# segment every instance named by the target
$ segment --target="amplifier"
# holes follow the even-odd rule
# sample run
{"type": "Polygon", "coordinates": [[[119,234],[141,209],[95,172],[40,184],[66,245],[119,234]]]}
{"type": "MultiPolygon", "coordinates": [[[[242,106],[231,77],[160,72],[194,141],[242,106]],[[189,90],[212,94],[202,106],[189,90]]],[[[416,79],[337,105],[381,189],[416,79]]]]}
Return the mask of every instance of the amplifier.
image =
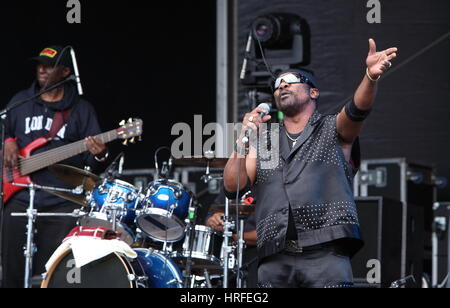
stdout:
{"type": "Polygon", "coordinates": [[[403,204],[399,201],[384,197],[379,196],[377,197],[359,197],[355,199],[361,227],[361,232],[365,245],[352,259],[352,264],[355,282],[360,286],[365,285],[369,287],[389,287],[391,283],[410,275],[414,275],[417,281],[421,280],[422,273],[423,251],[423,232],[420,231],[423,224],[423,209],[414,205],[408,205],[407,234],[406,238],[403,235],[403,204]],[[409,249],[405,253],[402,249],[407,246],[409,249]],[[406,256],[405,262],[402,262],[402,255],[406,256]],[[404,245],[405,241],[409,245],[404,245]]]}
{"type": "MultiPolygon", "coordinates": [[[[427,272],[431,272],[431,252],[432,246],[431,231],[433,219],[433,205],[436,200],[438,183],[440,179],[436,177],[434,167],[408,161],[406,158],[388,158],[384,159],[371,159],[362,161],[360,171],[355,178],[354,189],[356,197],[381,196],[396,200],[400,200],[403,205],[403,228],[402,233],[406,238],[408,211],[408,206],[413,204],[422,208],[424,217],[423,231],[424,235],[425,265],[427,272]]],[[[405,253],[410,249],[406,246],[402,250],[402,276],[408,275],[405,271],[407,267],[405,253]]],[[[402,245],[409,244],[405,240],[402,245]]]]}

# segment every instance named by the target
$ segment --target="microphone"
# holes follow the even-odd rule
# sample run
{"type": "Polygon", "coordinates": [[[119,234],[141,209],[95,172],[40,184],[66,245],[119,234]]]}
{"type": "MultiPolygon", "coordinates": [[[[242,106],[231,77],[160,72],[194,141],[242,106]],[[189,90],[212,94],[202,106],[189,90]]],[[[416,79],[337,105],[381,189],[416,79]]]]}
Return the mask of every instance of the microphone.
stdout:
{"type": "Polygon", "coordinates": [[[172,173],[173,161],[173,157],[171,154],[168,161],[168,173],[170,177],[171,171],[172,173]]]}
{"type": "MultiPolygon", "coordinates": [[[[269,114],[271,109],[271,108],[268,103],[263,103],[259,105],[258,108],[262,109],[266,112],[260,113],[260,117],[263,118],[269,114]]],[[[242,143],[244,144],[248,144],[250,140],[253,130],[252,129],[248,129],[245,133],[245,135],[242,139],[242,143]]]]}
{"type": "MultiPolygon", "coordinates": [[[[124,152],[120,153],[108,167],[105,172],[107,175],[107,179],[110,180],[114,180],[115,176],[114,169],[115,169],[117,165],[119,160],[122,161],[123,161],[124,152]]],[[[119,169],[120,167],[120,161],[119,163],[119,169]]],[[[122,163],[123,165],[123,162],[122,163]]]]}
{"type": "Polygon", "coordinates": [[[249,35],[246,48],[245,53],[243,64],[240,77],[241,80],[244,80],[245,78],[246,73],[247,69],[248,61],[247,57],[251,50],[252,40],[253,42],[252,34],[250,31],[250,35],[249,35]]]}
{"type": "Polygon", "coordinates": [[[124,163],[125,155],[122,153],[119,163],[118,171],[118,175],[121,176],[123,172],[123,167],[124,163]]]}
{"type": "Polygon", "coordinates": [[[83,95],[83,91],[79,74],[79,72],[76,57],[73,47],[70,47],[70,51],[73,65],[75,77],[75,80],[77,84],[78,93],[80,96],[83,95]]]}

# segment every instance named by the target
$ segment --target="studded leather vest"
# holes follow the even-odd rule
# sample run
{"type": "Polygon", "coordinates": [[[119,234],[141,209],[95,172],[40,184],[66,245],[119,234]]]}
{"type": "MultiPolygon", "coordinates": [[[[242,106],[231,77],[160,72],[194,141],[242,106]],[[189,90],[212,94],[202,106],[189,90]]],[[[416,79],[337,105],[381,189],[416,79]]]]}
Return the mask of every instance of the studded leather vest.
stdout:
{"type": "Polygon", "coordinates": [[[289,215],[289,207],[291,207],[298,237],[298,246],[303,247],[308,247],[341,239],[349,239],[351,254],[355,253],[361,246],[359,223],[353,193],[353,169],[344,156],[336,129],[336,116],[323,116],[317,110],[310,119],[305,129],[293,148],[290,149],[283,125],[273,127],[262,131],[259,136],[258,149],[257,176],[255,187],[257,206],[256,214],[258,242],[258,250],[260,259],[277,253],[284,249],[289,215]]]}

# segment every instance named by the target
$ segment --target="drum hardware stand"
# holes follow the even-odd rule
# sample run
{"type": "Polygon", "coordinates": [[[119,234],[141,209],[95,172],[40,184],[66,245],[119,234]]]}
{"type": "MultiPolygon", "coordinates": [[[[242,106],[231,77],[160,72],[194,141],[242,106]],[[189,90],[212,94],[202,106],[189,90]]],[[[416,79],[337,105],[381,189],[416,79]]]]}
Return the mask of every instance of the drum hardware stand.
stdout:
{"type": "Polygon", "coordinates": [[[243,265],[243,249],[245,248],[244,231],[244,219],[241,218],[239,222],[240,224],[239,230],[238,249],[237,254],[238,258],[237,266],[239,270],[238,269],[237,278],[237,288],[243,288],[242,283],[243,279],[241,269],[242,271],[243,265]]]}
{"type": "Polygon", "coordinates": [[[232,234],[231,230],[234,228],[235,224],[231,221],[230,222],[229,209],[229,201],[227,197],[225,200],[225,205],[224,228],[224,243],[223,247],[224,259],[224,267],[223,284],[223,288],[228,288],[228,284],[229,264],[229,256],[231,253],[233,248],[230,244],[230,239],[232,238],[232,234]]]}
{"type": "MultiPolygon", "coordinates": [[[[195,223],[193,218],[192,218],[190,214],[187,220],[186,218],[186,223],[187,223],[186,227],[187,229],[186,233],[189,236],[188,247],[189,254],[186,260],[186,267],[184,272],[185,280],[184,287],[188,289],[189,283],[190,280],[191,284],[191,289],[192,287],[193,282],[195,282],[195,276],[191,275],[192,258],[192,254],[195,232],[195,223]]],[[[192,199],[191,201],[191,206],[192,204],[192,199]]]]}
{"type": "Polygon", "coordinates": [[[170,255],[173,251],[173,243],[167,243],[167,241],[165,241],[163,245],[163,252],[165,256],[170,255]]]}
{"type": "Polygon", "coordinates": [[[207,287],[207,288],[211,289],[212,287],[212,286],[209,273],[207,269],[204,269],[204,274],[205,280],[207,287]]]}
{"type": "Polygon", "coordinates": [[[37,185],[33,183],[29,184],[23,184],[13,183],[14,186],[29,188],[29,193],[30,197],[29,202],[29,207],[26,213],[11,213],[12,217],[28,217],[27,230],[27,240],[24,254],[25,258],[25,271],[24,288],[32,288],[32,282],[33,258],[36,251],[36,247],[34,243],[34,224],[37,217],[81,217],[86,215],[79,210],[77,210],[72,213],[38,213],[34,206],[35,193],[37,189],[58,192],[66,192],[74,194],[82,194],[83,190],[78,187],[75,189],[66,189],[51,187],[37,185]]]}
{"type": "Polygon", "coordinates": [[[106,201],[105,202],[105,208],[107,213],[109,212],[109,218],[112,225],[112,231],[117,232],[117,215],[120,209],[121,210],[122,210],[124,206],[124,203],[120,203],[122,204],[122,207],[120,207],[120,204],[116,204],[112,203],[111,202],[108,198],[110,197],[108,196],[106,201]]]}
{"type": "Polygon", "coordinates": [[[409,284],[416,284],[416,281],[413,275],[411,275],[402,279],[395,281],[391,283],[390,288],[400,288],[405,287],[409,284]]]}
{"type": "MultiPolygon", "coordinates": [[[[241,162],[239,157],[237,167],[237,180],[236,203],[236,224],[233,224],[229,219],[230,212],[229,208],[230,206],[230,202],[228,198],[226,198],[225,207],[225,212],[224,223],[225,227],[224,238],[224,273],[223,284],[224,288],[228,288],[228,276],[229,260],[229,256],[232,251],[232,246],[229,245],[229,241],[232,237],[232,233],[230,230],[235,227],[237,228],[238,239],[237,256],[238,261],[236,273],[237,279],[237,288],[242,288],[242,279],[241,275],[242,259],[243,248],[245,244],[243,233],[243,229],[244,221],[241,219],[239,219],[239,203],[240,181],[240,176],[241,170],[240,166],[241,162]]],[[[249,138],[247,134],[243,140],[245,149],[245,156],[247,156],[249,151],[250,142],[249,138]]]]}

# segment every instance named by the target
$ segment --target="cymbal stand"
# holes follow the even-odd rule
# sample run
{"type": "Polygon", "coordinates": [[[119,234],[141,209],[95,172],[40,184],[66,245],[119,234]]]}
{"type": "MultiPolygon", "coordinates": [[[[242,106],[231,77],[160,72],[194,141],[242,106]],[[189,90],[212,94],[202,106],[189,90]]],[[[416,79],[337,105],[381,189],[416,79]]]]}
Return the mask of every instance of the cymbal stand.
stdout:
{"type": "Polygon", "coordinates": [[[71,214],[58,214],[54,213],[50,215],[44,213],[38,214],[38,210],[34,209],[34,205],[35,193],[37,189],[45,190],[49,191],[66,192],[76,194],[80,193],[78,189],[73,190],[69,189],[55,188],[37,185],[33,183],[29,184],[23,184],[13,183],[14,187],[15,186],[25,187],[29,189],[29,206],[26,213],[11,213],[11,217],[24,217],[24,216],[28,218],[27,229],[27,238],[26,245],[24,253],[25,259],[25,265],[24,288],[32,288],[32,282],[33,258],[36,251],[36,247],[34,243],[34,224],[37,217],[48,216],[70,216],[75,215],[75,212],[71,214]]]}
{"type": "Polygon", "coordinates": [[[211,281],[209,273],[207,269],[204,269],[204,273],[205,281],[207,288],[211,289],[212,287],[211,281]]]}

